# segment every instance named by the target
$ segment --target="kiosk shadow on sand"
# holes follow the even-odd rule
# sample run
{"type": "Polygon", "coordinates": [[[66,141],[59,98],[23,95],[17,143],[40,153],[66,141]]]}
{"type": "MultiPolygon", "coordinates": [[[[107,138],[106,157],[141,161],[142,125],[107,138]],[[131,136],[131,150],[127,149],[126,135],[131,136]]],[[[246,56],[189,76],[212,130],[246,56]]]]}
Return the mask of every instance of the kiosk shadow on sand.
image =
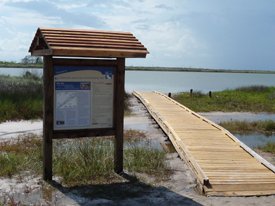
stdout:
{"type": "MultiPolygon", "coordinates": [[[[125,173],[120,174],[127,182],[106,184],[90,185],[79,186],[69,187],[64,187],[59,183],[55,181],[51,181],[50,184],[66,196],[73,200],[76,203],[80,205],[151,205],[149,206],[156,205],[160,206],[163,205],[184,205],[199,206],[202,205],[193,200],[187,197],[178,194],[172,191],[165,187],[159,186],[154,186],[141,182],[135,177],[125,173]]],[[[54,202],[58,205],[58,199],[54,202]]]]}

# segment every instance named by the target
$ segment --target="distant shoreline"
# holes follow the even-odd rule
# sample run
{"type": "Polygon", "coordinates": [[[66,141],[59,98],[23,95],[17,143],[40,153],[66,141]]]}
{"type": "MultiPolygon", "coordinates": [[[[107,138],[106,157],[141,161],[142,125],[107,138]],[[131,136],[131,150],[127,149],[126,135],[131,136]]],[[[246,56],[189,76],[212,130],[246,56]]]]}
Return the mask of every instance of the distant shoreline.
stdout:
{"type": "Polygon", "coordinates": [[[262,74],[275,74],[275,71],[267,70],[240,70],[218,69],[214,69],[196,68],[183,68],[165,67],[139,67],[130,66],[126,67],[127,72],[128,71],[154,71],[173,72],[202,72],[221,73],[243,73],[262,74]]]}
{"type": "Polygon", "coordinates": [[[23,68],[28,68],[33,69],[31,68],[38,69],[42,69],[43,67],[43,65],[41,64],[29,64],[13,63],[0,63],[0,68],[20,68],[25,69],[23,68]]]}
{"type": "MultiPolygon", "coordinates": [[[[241,70],[233,69],[235,70],[225,69],[214,69],[198,68],[194,68],[174,67],[150,67],[130,66],[126,66],[126,70],[129,71],[152,71],[171,72],[202,72],[221,73],[242,73],[261,74],[275,74],[275,71],[267,70],[241,70]]],[[[44,65],[40,64],[31,64],[13,63],[0,63],[0,68],[22,68],[22,69],[26,68],[33,69],[37,68],[38,69],[42,69],[44,65]]]]}

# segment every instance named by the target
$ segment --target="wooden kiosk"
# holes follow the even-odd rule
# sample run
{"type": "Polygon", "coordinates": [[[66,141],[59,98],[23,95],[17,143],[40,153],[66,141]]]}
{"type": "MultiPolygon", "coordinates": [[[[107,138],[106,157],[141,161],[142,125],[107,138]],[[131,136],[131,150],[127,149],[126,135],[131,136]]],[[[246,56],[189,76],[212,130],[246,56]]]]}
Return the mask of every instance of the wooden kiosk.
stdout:
{"type": "Polygon", "coordinates": [[[125,58],[145,58],[148,53],[147,49],[130,33],[126,32],[116,32],[89,30],[77,30],[38,28],[31,45],[29,51],[31,55],[44,57],[43,75],[44,91],[43,137],[43,180],[52,180],[52,139],[85,137],[115,135],[115,140],[114,168],[117,173],[123,172],[123,129],[125,78],[125,58]]]}

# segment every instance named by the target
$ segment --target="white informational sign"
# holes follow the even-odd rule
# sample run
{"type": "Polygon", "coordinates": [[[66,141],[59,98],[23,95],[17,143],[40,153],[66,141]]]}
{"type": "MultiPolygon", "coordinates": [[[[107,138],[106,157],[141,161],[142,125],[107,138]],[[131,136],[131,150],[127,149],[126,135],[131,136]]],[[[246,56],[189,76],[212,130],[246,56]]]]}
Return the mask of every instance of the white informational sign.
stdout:
{"type": "Polygon", "coordinates": [[[111,128],[113,125],[113,72],[113,67],[75,66],[54,66],[54,85],[55,89],[54,100],[54,130],[82,129],[101,128],[111,128]]]}

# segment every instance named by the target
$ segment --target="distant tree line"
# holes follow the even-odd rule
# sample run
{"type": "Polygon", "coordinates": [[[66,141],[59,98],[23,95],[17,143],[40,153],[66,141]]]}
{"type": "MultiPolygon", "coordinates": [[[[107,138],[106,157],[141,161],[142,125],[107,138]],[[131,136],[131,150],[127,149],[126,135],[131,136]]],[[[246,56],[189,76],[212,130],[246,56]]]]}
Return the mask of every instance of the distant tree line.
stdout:
{"type": "Polygon", "coordinates": [[[43,61],[42,57],[36,57],[29,55],[25,56],[21,61],[22,64],[42,64],[43,62],[43,61]]]}
{"type": "Polygon", "coordinates": [[[7,68],[41,68],[43,64],[43,58],[41,57],[35,57],[28,55],[26,56],[18,62],[12,61],[0,61],[0,67],[7,68]]]}

